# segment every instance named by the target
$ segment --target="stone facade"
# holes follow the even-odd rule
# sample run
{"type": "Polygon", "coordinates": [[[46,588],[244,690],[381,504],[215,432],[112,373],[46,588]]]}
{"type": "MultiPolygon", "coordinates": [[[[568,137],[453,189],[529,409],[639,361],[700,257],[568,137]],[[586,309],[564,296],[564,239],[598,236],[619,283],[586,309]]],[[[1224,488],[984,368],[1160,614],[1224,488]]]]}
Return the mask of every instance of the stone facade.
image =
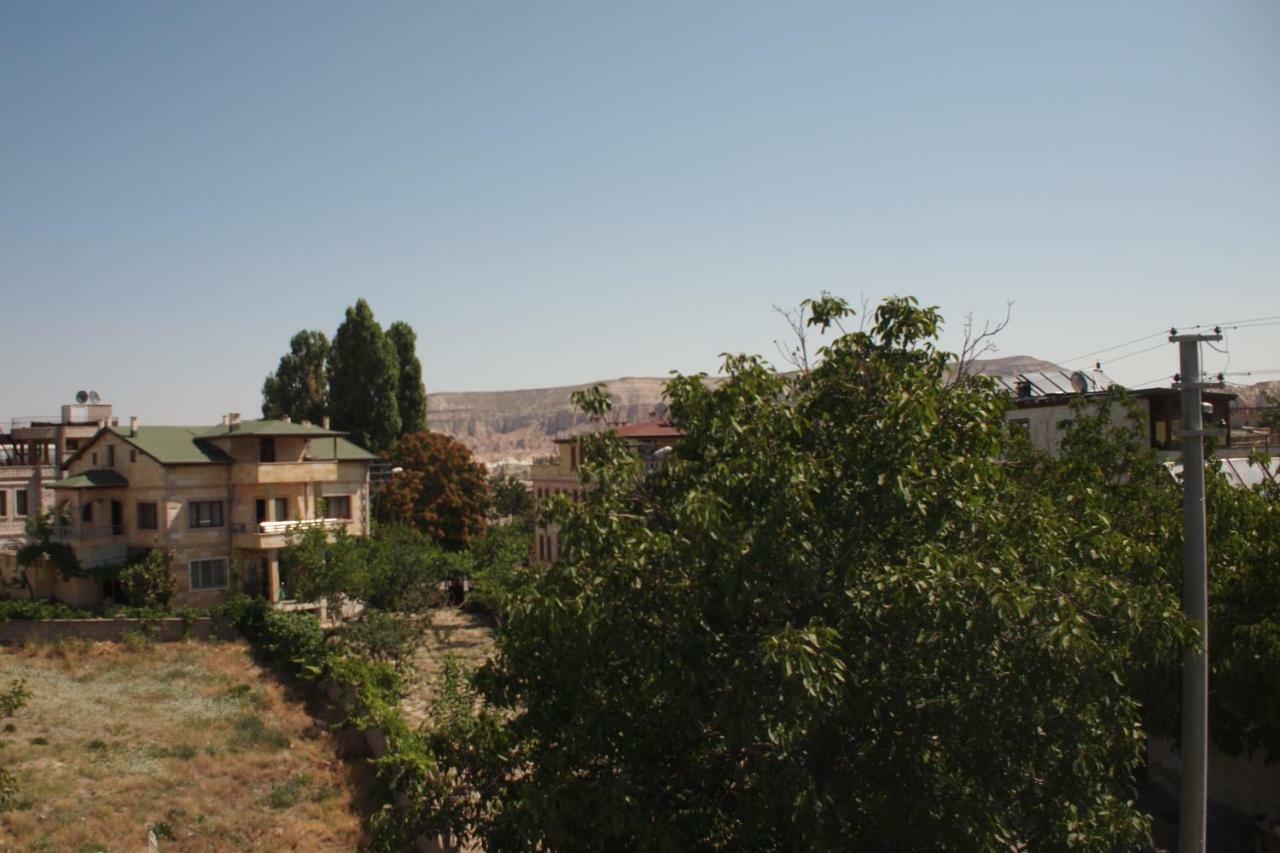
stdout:
{"type": "MultiPolygon", "coordinates": [[[[349,444],[358,453],[340,454],[337,433],[292,424],[293,434],[273,434],[284,422],[255,421],[237,433],[235,422],[216,434],[192,433],[206,459],[169,458],[153,449],[161,443],[147,437],[134,422],[128,429],[102,429],[68,461],[63,479],[56,484],[56,538],[71,545],[85,568],[120,565],[133,561],[153,547],[171,551],[180,605],[208,606],[222,601],[230,589],[237,587],[277,602],[288,598],[287,581],[282,582],[278,555],[292,529],[317,526],[361,536],[369,532],[369,462],[373,457],[349,444]]],[[[84,594],[59,585],[54,596],[88,607],[113,593],[110,582],[97,584],[97,601],[83,602],[84,594]]],[[[181,438],[181,432],[164,436],[170,444],[181,438]]]]}

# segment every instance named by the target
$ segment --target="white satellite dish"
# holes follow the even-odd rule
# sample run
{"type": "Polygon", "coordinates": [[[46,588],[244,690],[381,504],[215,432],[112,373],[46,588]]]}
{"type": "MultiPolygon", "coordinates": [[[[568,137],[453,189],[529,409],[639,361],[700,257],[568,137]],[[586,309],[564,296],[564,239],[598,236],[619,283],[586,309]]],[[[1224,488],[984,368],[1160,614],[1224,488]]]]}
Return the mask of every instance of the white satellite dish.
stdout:
{"type": "Polygon", "coordinates": [[[95,404],[100,402],[100,395],[95,391],[89,391],[89,401],[95,404]]]}
{"type": "Polygon", "coordinates": [[[1080,371],[1075,371],[1070,376],[1070,381],[1073,388],[1076,392],[1082,394],[1087,392],[1090,387],[1090,381],[1086,374],[1080,371]]]}

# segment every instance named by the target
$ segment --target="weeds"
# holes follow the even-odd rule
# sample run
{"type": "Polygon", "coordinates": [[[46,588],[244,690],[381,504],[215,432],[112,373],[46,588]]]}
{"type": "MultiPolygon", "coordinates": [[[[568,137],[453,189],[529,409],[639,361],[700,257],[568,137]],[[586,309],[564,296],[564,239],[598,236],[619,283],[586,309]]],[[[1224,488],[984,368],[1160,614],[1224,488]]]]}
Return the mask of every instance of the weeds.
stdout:
{"type": "Polygon", "coordinates": [[[273,809],[280,810],[286,809],[295,805],[301,800],[303,791],[310,783],[310,776],[306,774],[299,774],[291,777],[287,780],[274,786],[271,791],[264,799],[264,803],[273,809]]]}
{"type": "Polygon", "coordinates": [[[237,719],[233,725],[232,738],[232,744],[240,748],[263,747],[278,749],[285,749],[289,747],[290,743],[288,736],[278,729],[267,727],[257,715],[249,714],[237,719]]]}

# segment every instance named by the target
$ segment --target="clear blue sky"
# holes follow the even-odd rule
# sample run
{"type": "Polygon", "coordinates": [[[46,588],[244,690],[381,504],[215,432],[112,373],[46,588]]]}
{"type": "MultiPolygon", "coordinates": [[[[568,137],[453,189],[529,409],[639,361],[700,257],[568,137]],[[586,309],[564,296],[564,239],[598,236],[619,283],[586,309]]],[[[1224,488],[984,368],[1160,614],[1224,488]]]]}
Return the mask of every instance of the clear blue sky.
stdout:
{"type": "MultiPolygon", "coordinates": [[[[384,324],[403,318],[416,328],[428,391],[543,387],[615,376],[716,369],[720,351],[766,352],[786,329],[771,310],[827,289],[853,298],[910,293],[945,310],[951,347],[964,314],[991,317],[1016,302],[1000,351],[1060,360],[1178,324],[1280,314],[1280,3],[1252,2],[619,3],[9,2],[0,5],[0,310],[4,319],[0,417],[51,413],[78,388],[91,388],[143,422],[213,422],[223,411],[257,412],[260,385],[298,328],[335,329],[345,307],[363,295],[384,324]]],[[[1280,325],[1233,334],[1231,370],[1280,367],[1280,325]]],[[[1169,347],[1103,366],[1130,384],[1174,372],[1175,352],[1169,347]]]]}

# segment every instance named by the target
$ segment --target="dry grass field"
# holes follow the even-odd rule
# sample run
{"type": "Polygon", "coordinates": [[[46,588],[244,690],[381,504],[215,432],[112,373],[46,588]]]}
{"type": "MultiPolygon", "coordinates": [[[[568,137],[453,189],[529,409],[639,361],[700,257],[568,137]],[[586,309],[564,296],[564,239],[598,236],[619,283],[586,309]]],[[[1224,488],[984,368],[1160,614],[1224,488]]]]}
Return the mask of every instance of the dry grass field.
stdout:
{"type": "Polygon", "coordinates": [[[244,643],[141,645],[66,643],[0,652],[0,687],[22,677],[33,697],[9,722],[0,758],[18,779],[18,807],[0,815],[0,850],[45,851],[146,851],[148,830],[155,831],[161,851],[250,850],[353,850],[364,843],[358,792],[361,762],[340,762],[334,736],[269,674],[255,666],[244,643]]]}

